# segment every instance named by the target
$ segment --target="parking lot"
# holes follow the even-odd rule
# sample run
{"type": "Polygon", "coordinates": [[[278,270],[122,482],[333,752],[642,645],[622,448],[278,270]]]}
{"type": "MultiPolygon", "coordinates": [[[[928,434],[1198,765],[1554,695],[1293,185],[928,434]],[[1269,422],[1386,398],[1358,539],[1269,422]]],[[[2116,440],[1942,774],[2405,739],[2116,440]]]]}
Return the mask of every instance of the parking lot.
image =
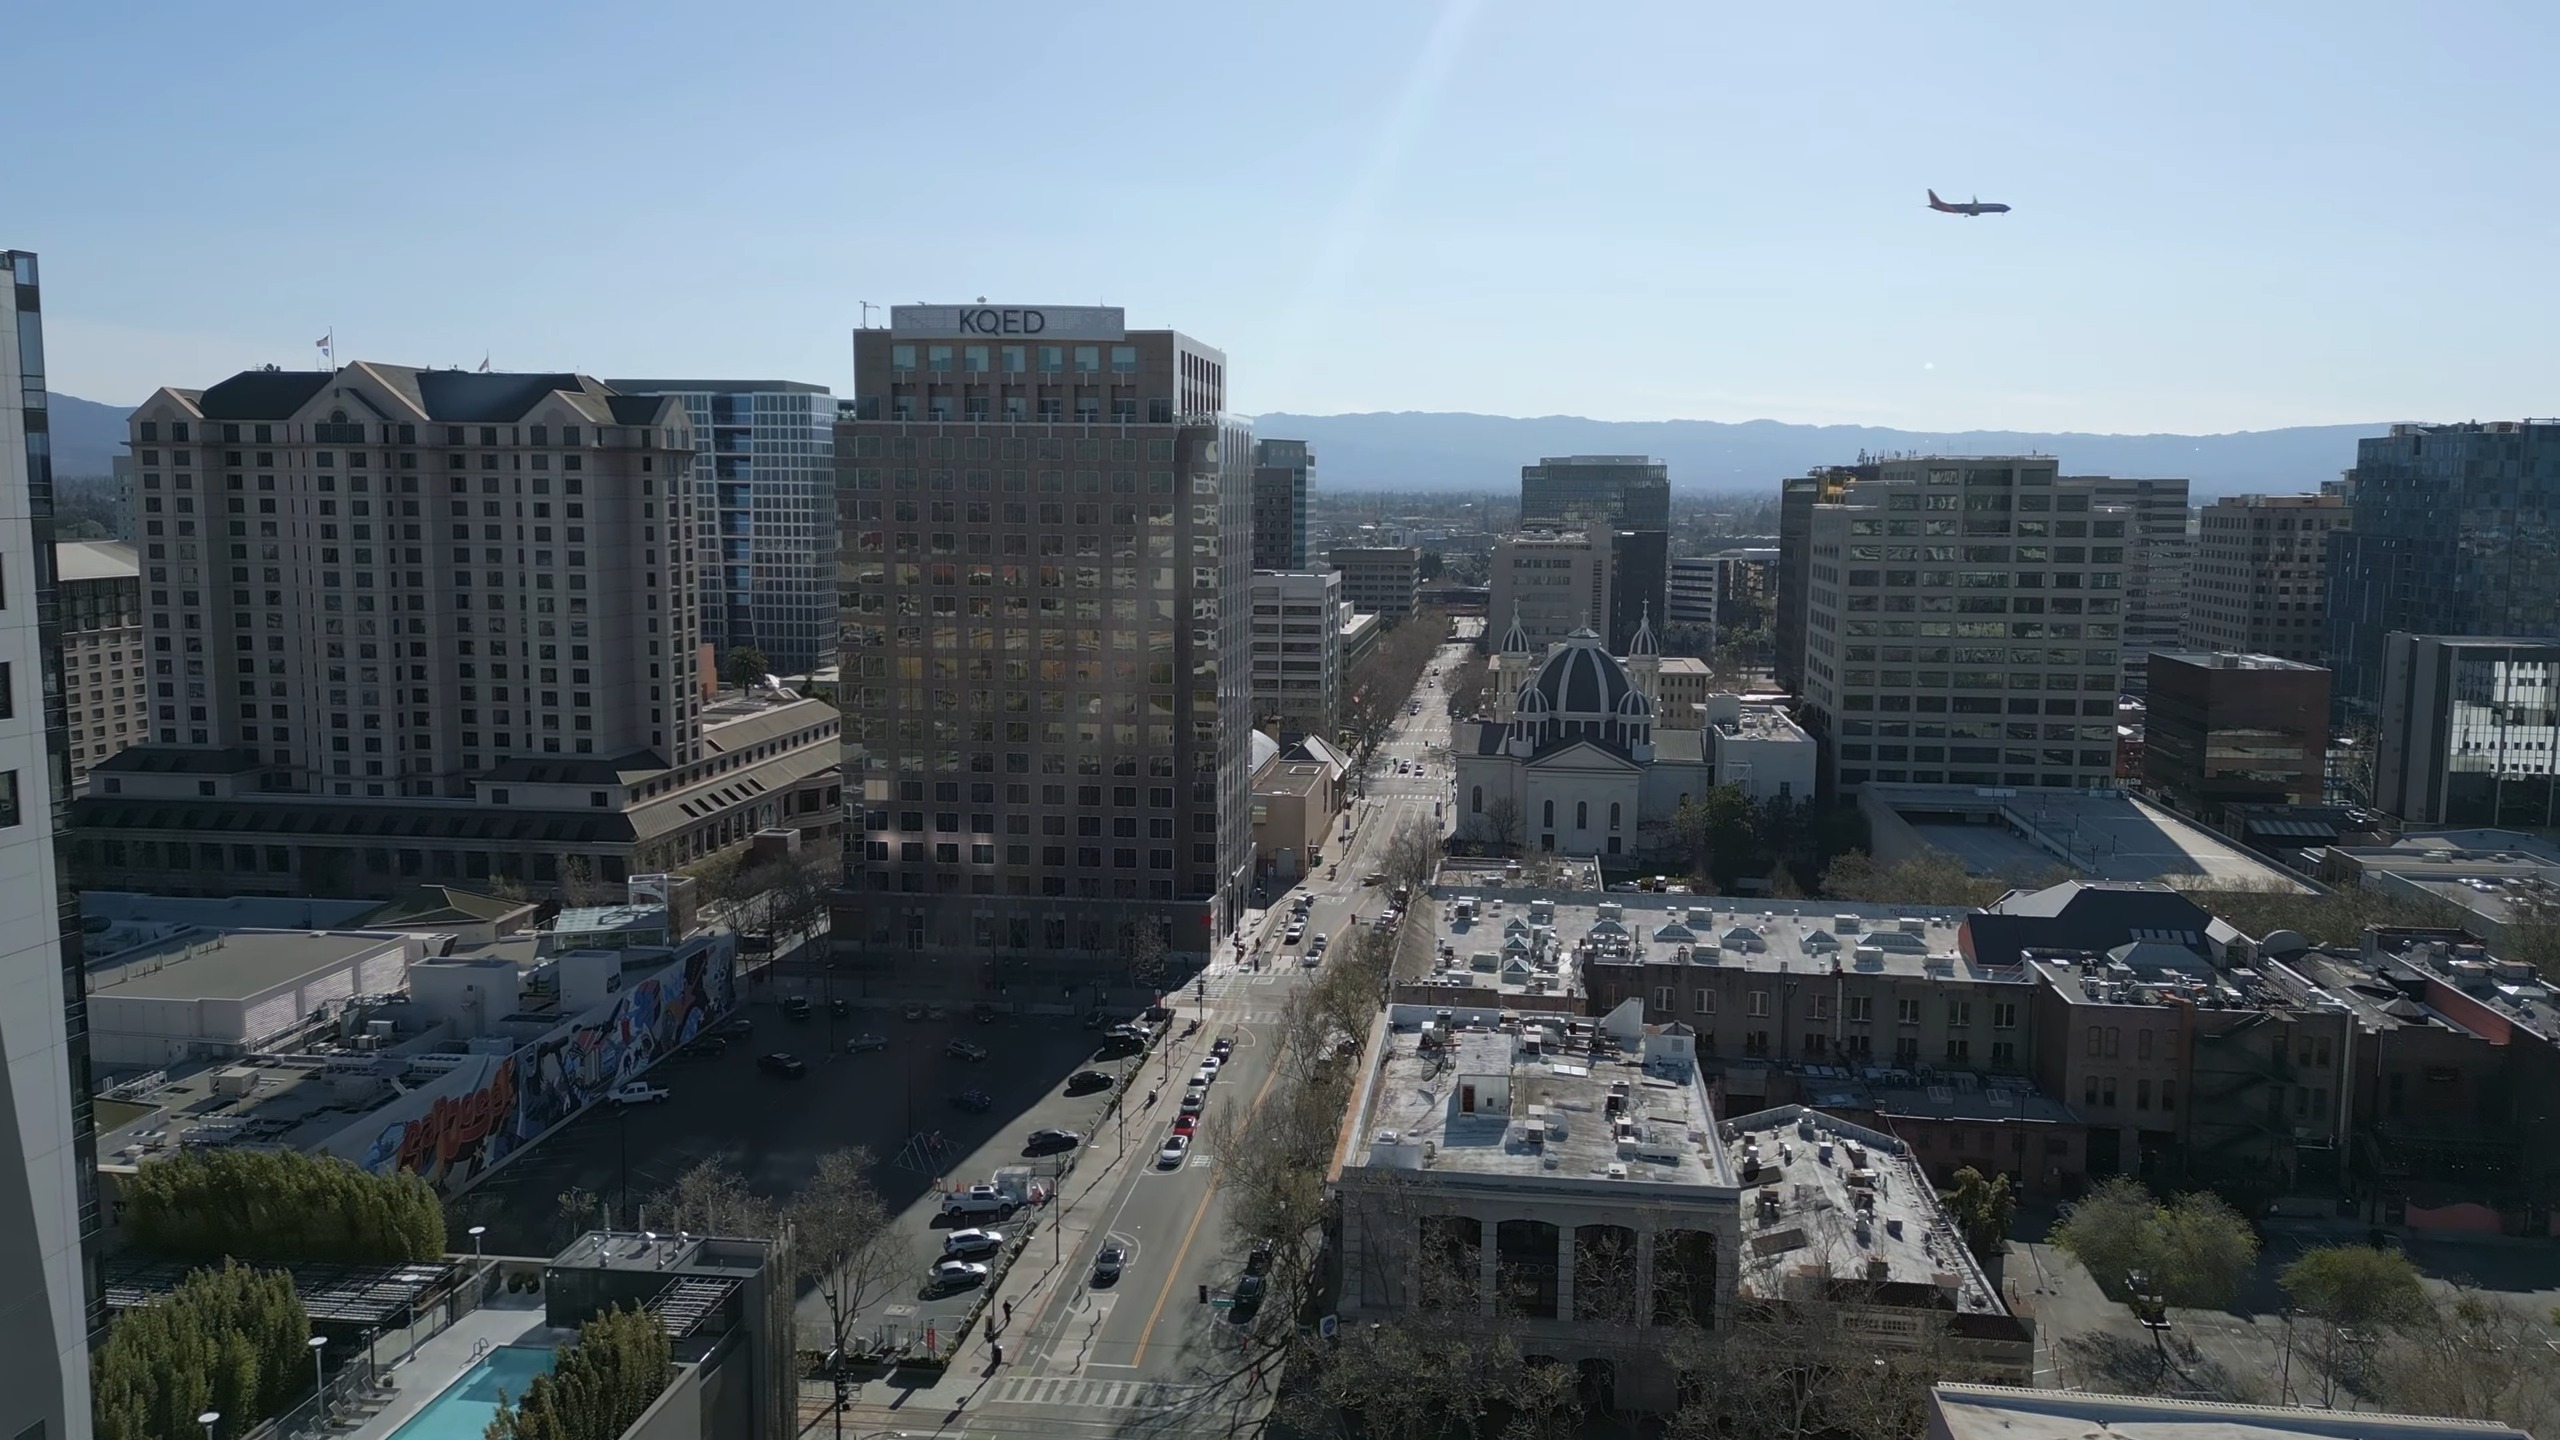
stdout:
{"type": "MultiPolygon", "coordinates": [[[[483,1243],[490,1253],[548,1254],[572,1232],[559,1199],[578,1189],[616,1206],[616,1224],[645,1226],[642,1204],[705,1158],[726,1162],[759,1194],[785,1200],[808,1178],[821,1154],[844,1146],[867,1145],[877,1161],[876,1182],[893,1211],[914,1204],[941,1178],[956,1184],[985,1177],[997,1164],[1023,1164],[1021,1138],[1039,1127],[1092,1131],[1108,1093],[1067,1097],[1060,1087],[1077,1068],[1118,1068],[1093,1060],[1098,1035],[1063,1017],[1004,1018],[982,1025],[962,1011],[943,1021],[905,1021],[897,1009],[858,1009],[834,1023],[836,1048],[828,1053],[829,1018],[822,1005],[808,1021],[783,1020],[776,996],[759,996],[740,1010],[754,1029],[715,1058],[670,1058],[647,1076],[671,1093],[665,1102],[626,1110],[603,1106],[567,1124],[448,1207],[456,1234],[476,1223],[489,1226],[483,1243]],[[759,1072],[757,1056],[778,1049],[808,1061],[807,1074],[795,1080],[759,1072]],[[984,1047],[992,1058],[975,1064],[944,1053],[954,1039],[984,1047]],[[987,1092],[989,1108],[973,1113],[954,1107],[951,1096],[971,1089],[987,1092]],[[852,1055],[844,1043],[862,1032],[882,1037],[886,1046],[852,1055]]],[[[918,1278],[940,1243],[918,1228],[918,1278]]]]}

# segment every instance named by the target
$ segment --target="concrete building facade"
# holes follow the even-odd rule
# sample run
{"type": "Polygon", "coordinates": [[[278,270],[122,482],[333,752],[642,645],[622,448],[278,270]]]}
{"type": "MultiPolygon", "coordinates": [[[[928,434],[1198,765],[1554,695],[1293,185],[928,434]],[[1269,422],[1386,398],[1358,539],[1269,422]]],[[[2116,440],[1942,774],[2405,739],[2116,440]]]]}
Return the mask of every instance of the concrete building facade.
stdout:
{"type": "Polygon", "coordinates": [[[1871,781],[2086,788],[2112,785],[2130,523],[2128,511],[2098,504],[2093,481],[2059,479],[2049,456],[1899,459],[1843,489],[1837,502],[1811,507],[1804,712],[1832,749],[1835,784],[1849,790],[1871,781]]]}
{"type": "Polygon", "coordinates": [[[1607,530],[1525,530],[1497,538],[1489,565],[1489,627],[1515,622],[1531,648],[1541,650],[1586,627],[1598,632],[1607,625],[1612,594],[1612,536],[1607,530]]]}
{"type": "Polygon", "coordinates": [[[1377,614],[1384,623],[1391,626],[1411,617],[1419,605],[1421,549],[1411,546],[1337,546],[1328,553],[1328,562],[1342,574],[1344,599],[1360,612],[1377,614]]]}
{"type": "Polygon", "coordinates": [[[2328,736],[2329,675],[2325,668],[2270,656],[2155,650],[2148,657],[2150,679],[2142,778],[2151,791],[2179,809],[2217,823],[2226,805],[2280,803],[2317,805],[2323,798],[2328,736]]]}
{"type": "Polygon", "coordinates": [[[686,406],[697,452],[693,491],[698,539],[701,637],[723,660],[734,647],[753,646],[764,653],[777,675],[802,675],[836,662],[834,427],[837,402],[824,386],[782,381],[642,379],[604,382],[623,394],[673,396],[686,406]]]}
{"type": "Polygon", "coordinates": [[[149,738],[96,765],[75,811],[74,861],[87,884],[188,893],[376,893],[425,879],[618,880],[689,861],[772,825],[835,834],[832,718],[816,703],[762,695],[716,706],[701,684],[693,441],[684,407],[673,398],[628,396],[576,374],[469,374],[357,362],[335,372],[249,371],[204,391],[162,389],[128,422],[138,462],[143,609],[152,694],[149,738]]]}
{"type": "Polygon", "coordinates": [[[1668,544],[1669,488],[1666,465],[1643,456],[1589,455],[1545,458],[1522,469],[1520,500],[1522,529],[1547,527],[1609,533],[1612,555],[1606,604],[1588,620],[1614,653],[1624,653],[1632,644],[1636,628],[1648,620],[1658,629],[1667,619],[1670,566],[1668,544]]]}
{"type": "Polygon", "coordinates": [[[1248,596],[1251,618],[1251,678],[1254,724],[1275,727],[1288,739],[1307,732],[1330,740],[1340,727],[1344,664],[1341,625],[1343,583],[1340,571],[1254,571],[1248,596]]]}
{"type": "Polygon", "coordinates": [[[1199,963],[1234,930],[1249,879],[1251,432],[1224,412],[1226,357],[1175,330],[1129,330],[1119,309],[918,306],[893,308],[891,328],[856,331],[856,417],[838,428],[847,780],[863,821],[834,917],[838,962],[925,986],[995,990],[1023,979],[1075,983],[1122,972],[1131,935],[1151,926],[1177,962],[1199,963]]]}
{"type": "Polygon", "coordinates": [[[1813,517],[1817,506],[1836,503],[1848,484],[1859,479],[1874,479],[1880,472],[1880,465],[1861,462],[1857,465],[1822,467],[1804,476],[1787,478],[1781,485],[1780,534],[1776,574],[1775,669],[1780,688],[1791,694],[1803,694],[1807,633],[1813,517]]]}
{"type": "Polygon", "coordinates": [[[57,576],[62,618],[71,792],[80,793],[93,766],[143,738],[148,726],[138,556],[132,545],[120,542],[68,541],[56,543],[57,576]]]}
{"type": "Polygon", "coordinates": [[[2124,693],[2141,695],[2148,682],[2148,657],[2152,651],[2184,649],[2188,590],[2196,551],[2190,532],[2189,482],[2184,479],[2145,479],[2086,477],[2093,481],[2096,504],[2121,507],[2128,512],[2128,549],[2125,576],[2121,683],[2124,693]]]}
{"type": "Polygon", "coordinates": [[[1253,484],[1253,565],[1256,570],[1293,572],[1309,570],[1308,520],[1315,464],[1315,454],[1304,440],[1256,439],[1253,484]]]}
{"type": "Polygon", "coordinates": [[[2394,633],[2386,638],[2373,803],[2409,823],[2544,828],[2560,824],[2560,639],[2394,633]]]}
{"type": "Polygon", "coordinates": [[[1669,624],[1713,627],[1716,620],[1719,560],[1713,556],[1678,556],[1669,562],[1666,616],[1669,624]]]}
{"type": "Polygon", "coordinates": [[[89,1339],[105,1322],[94,1252],[100,1221],[80,924],[75,898],[60,867],[60,828],[68,794],[68,742],[53,521],[53,494],[39,267],[35,254],[0,248],[0,574],[11,579],[0,591],[0,901],[11,921],[0,946],[0,1198],[0,1433],[83,1438],[91,1434],[89,1339]]]}
{"type": "Polygon", "coordinates": [[[2227,496],[2199,508],[2194,562],[2187,594],[2186,649],[2269,655],[2309,664],[2327,664],[2326,598],[2329,534],[2346,523],[2346,503],[2342,488],[2333,494],[2227,496]]]}

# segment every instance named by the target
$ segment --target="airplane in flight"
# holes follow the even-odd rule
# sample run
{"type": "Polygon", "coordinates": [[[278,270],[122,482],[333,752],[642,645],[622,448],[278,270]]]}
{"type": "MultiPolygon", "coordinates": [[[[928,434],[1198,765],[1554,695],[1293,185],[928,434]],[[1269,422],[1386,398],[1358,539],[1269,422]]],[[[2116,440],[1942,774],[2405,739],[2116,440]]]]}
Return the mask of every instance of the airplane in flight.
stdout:
{"type": "Polygon", "coordinates": [[[1940,199],[1932,189],[1928,193],[1928,207],[1938,212],[1977,217],[1987,214],[2006,213],[2012,208],[2004,203],[1972,201],[1967,203],[1951,204],[1940,199]]]}

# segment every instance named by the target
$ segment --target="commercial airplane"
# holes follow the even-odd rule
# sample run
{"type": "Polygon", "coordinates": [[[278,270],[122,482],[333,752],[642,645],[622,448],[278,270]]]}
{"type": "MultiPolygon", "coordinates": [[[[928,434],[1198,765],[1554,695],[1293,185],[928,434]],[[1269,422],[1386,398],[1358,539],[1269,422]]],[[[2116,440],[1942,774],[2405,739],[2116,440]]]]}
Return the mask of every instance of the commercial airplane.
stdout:
{"type": "Polygon", "coordinates": [[[1977,217],[1987,214],[2006,213],[2012,208],[2004,203],[1987,203],[1976,200],[1960,204],[1950,204],[1937,197],[1933,189],[1928,192],[1928,207],[1938,212],[1977,217]]]}

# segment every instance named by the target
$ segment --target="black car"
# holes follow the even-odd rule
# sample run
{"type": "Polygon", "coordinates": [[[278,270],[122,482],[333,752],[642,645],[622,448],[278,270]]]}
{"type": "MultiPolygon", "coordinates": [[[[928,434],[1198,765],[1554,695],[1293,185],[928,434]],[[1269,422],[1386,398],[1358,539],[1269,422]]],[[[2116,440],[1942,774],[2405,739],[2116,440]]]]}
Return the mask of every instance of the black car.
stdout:
{"type": "Polygon", "coordinates": [[[1026,1140],[1022,1153],[1026,1155],[1042,1155],[1077,1149],[1083,1142],[1083,1137],[1076,1132],[1053,1129],[1044,1129],[1033,1132],[1026,1140]]]}
{"type": "Polygon", "coordinates": [[[987,1092],[972,1090],[953,1094],[950,1098],[950,1102],[955,1108],[972,1113],[983,1113],[992,1107],[992,1098],[987,1092]]]}
{"type": "Polygon", "coordinates": [[[796,1021],[808,1020],[813,1010],[807,997],[793,996],[785,999],[782,1003],[781,1010],[785,1018],[796,1021]]]}
{"type": "Polygon", "coordinates": [[[757,1063],[761,1071],[786,1078],[801,1078],[806,1075],[807,1067],[805,1062],[785,1052],[772,1052],[759,1057],[757,1063]]]}
{"type": "Polygon", "coordinates": [[[1118,1246],[1106,1246],[1097,1255],[1093,1273],[1092,1283],[1097,1286],[1108,1286],[1116,1283],[1124,1273],[1127,1257],[1126,1250],[1118,1246]]]}
{"type": "Polygon", "coordinates": [[[1272,1264],[1274,1252],[1271,1243],[1267,1240],[1256,1242],[1249,1254],[1246,1264],[1246,1275],[1251,1276],[1261,1276],[1268,1272],[1272,1264]]]}
{"type": "Polygon", "coordinates": [[[831,1015],[838,1018],[849,1018],[851,1011],[849,1000],[838,998],[830,1001],[829,1006],[831,1015]]]}
{"type": "Polygon", "coordinates": [[[997,1012],[991,1004],[984,1002],[978,1002],[973,1007],[973,1019],[980,1024],[994,1024],[997,1018],[997,1012]]]}
{"type": "Polygon", "coordinates": [[[1144,1048],[1142,1041],[1132,1036],[1115,1033],[1104,1038],[1096,1052],[1098,1058],[1110,1059],[1134,1054],[1144,1048]]]}
{"type": "Polygon", "coordinates": [[[1142,1019],[1155,1024],[1163,1024],[1169,1022],[1175,1014],[1171,1008],[1159,1004],[1148,1007],[1142,1014],[1142,1019]]]}
{"type": "Polygon", "coordinates": [[[725,1053],[729,1041],[715,1033],[699,1036],[676,1051],[679,1056],[696,1059],[715,1058],[725,1053]]]}
{"type": "Polygon", "coordinates": [[[1261,1274],[1248,1274],[1240,1278],[1234,1289],[1229,1310],[1229,1319],[1238,1322],[1245,1321],[1257,1312],[1265,1294],[1266,1282],[1261,1274]]]}
{"type": "Polygon", "coordinates": [[[708,1033],[718,1036],[743,1038],[752,1034],[753,1026],[751,1019],[742,1015],[736,1015],[723,1020],[708,1033]]]}
{"type": "Polygon", "coordinates": [[[1117,1081],[1109,1072],[1088,1069],[1076,1072],[1068,1078],[1065,1088],[1068,1094],[1087,1094],[1111,1088],[1117,1081]]]}

